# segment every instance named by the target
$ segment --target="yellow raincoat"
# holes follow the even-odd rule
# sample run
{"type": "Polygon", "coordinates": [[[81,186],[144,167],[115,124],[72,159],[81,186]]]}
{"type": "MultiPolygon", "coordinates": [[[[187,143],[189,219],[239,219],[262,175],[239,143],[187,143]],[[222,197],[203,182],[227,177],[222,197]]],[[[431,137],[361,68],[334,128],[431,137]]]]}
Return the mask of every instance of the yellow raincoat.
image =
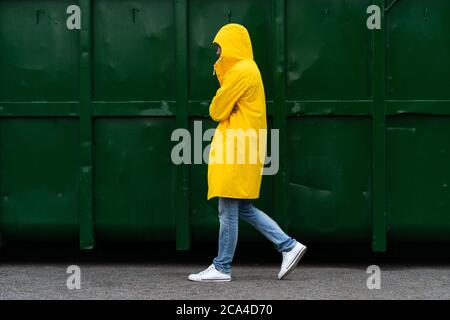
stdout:
{"type": "Polygon", "coordinates": [[[220,84],[219,88],[209,107],[209,112],[212,119],[219,123],[213,138],[209,155],[208,176],[208,199],[215,197],[223,197],[243,199],[255,199],[259,197],[266,146],[267,133],[265,96],[263,84],[260,72],[254,60],[250,37],[246,28],[238,24],[227,24],[220,29],[213,41],[221,47],[221,55],[214,65],[214,69],[220,84]],[[232,111],[236,105],[236,112],[232,111]],[[256,161],[253,155],[257,154],[256,161]]]}

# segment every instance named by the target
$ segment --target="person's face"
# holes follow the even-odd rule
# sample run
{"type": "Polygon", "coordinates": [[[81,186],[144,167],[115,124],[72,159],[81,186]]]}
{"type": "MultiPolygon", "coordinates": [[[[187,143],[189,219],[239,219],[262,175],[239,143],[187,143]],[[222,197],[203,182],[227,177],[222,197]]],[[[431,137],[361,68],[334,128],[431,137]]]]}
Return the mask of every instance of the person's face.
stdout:
{"type": "Polygon", "coordinates": [[[221,54],[221,48],[218,44],[216,54],[217,58],[219,58],[221,54]]]}

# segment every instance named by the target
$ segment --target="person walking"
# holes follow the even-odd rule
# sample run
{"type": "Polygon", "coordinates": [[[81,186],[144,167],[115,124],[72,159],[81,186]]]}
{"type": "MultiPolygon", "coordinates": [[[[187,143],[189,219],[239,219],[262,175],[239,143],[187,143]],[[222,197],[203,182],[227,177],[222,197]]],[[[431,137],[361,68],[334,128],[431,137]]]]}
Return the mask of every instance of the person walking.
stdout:
{"type": "Polygon", "coordinates": [[[222,26],[212,42],[217,46],[217,60],[214,66],[214,73],[218,79],[220,86],[209,107],[209,114],[214,121],[219,122],[211,144],[208,167],[208,189],[207,200],[218,196],[218,206],[220,226],[217,256],[209,267],[198,273],[189,275],[188,280],[200,282],[224,282],[231,281],[231,265],[238,240],[238,218],[242,219],[250,224],[277,246],[278,251],[282,253],[282,263],[277,279],[284,279],[296,266],[306,251],[306,246],[287,235],[273,219],[253,205],[251,200],[259,198],[264,162],[264,157],[257,157],[259,161],[251,161],[251,154],[259,147],[258,153],[265,155],[267,126],[266,119],[266,106],[264,88],[260,72],[254,60],[250,36],[245,26],[233,23],[222,26]],[[236,132],[249,134],[245,138],[254,142],[243,145],[235,142],[239,136],[236,132]],[[243,158],[245,161],[236,161],[235,156],[243,158]]]}

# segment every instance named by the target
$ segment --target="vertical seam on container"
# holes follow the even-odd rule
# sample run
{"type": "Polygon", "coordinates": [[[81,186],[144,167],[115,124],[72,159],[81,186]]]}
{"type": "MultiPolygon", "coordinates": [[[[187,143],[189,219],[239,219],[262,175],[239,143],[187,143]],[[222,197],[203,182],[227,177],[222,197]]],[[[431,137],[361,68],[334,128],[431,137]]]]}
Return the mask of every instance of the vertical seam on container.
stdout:
{"type": "Polygon", "coordinates": [[[374,0],[373,2],[381,8],[381,30],[372,30],[373,42],[373,88],[372,133],[372,195],[372,250],[379,252],[386,251],[387,240],[386,227],[386,127],[386,104],[385,100],[386,54],[385,46],[387,27],[385,17],[385,0],[374,0]]]}
{"type": "MultiPolygon", "coordinates": [[[[188,129],[188,116],[187,112],[188,88],[188,72],[187,68],[188,62],[188,53],[187,55],[188,45],[187,37],[188,31],[188,4],[187,0],[175,0],[175,14],[176,36],[175,42],[176,50],[176,120],[176,127],[181,128],[188,129]]],[[[180,164],[175,167],[176,182],[174,198],[175,198],[175,216],[176,246],[177,250],[189,250],[191,244],[190,225],[189,187],[189,167],[185,164],[180,164]]]]}
{"type": "Polygon", "coordinates": [[[274,178],[274,204],[273,208],[277,219],[280,226],[287,232],[288,226],[288,199],[287,195],[288,189],[287,162],[287,150],[286,146],[287,140],[286,97],[285,98],[286,87],[286,83],[285,79],[286,69],[285,61],[286,43],[285,39],[286,35],[285,19],[286,7],[286,0],[273,0],[273,13],[272,13],[274,37],[273,36],[274,54],[274,96],[274,128],[279,130],[279,171],[274,178]]]}
{"type": "Polygon", "coordinates": [[[80,0],[81,14],[80,47],[80,98],[80,116],[79,120],[80,144],[80,152],[79,207],[79,240],[81,249],[92,249],[95,244],[93,210],[93,174],[92,151],[92,112],[91,108],[92,88],[91,83],[92,79],[91,46],[92,33],[91,25],[92,17],[91,10],[92,0],[80,0]]]}

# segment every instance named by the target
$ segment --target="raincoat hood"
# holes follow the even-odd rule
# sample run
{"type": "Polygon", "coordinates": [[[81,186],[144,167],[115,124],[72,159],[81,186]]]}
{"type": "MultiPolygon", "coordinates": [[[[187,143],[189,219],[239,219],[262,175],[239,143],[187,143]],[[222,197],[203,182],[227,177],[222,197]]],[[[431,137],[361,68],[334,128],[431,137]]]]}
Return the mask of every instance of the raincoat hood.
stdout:
{"type": "Polygon", "coordinates": [[[244,26],[232,23],[224,26],[219,30],[212,42],[218,44],[221,48],[221,55],[214,65],[214,71],[218,78],[220,84],[222,85],[223,78],[228,71],[238,62],[245,59],[253,60],[253,53],[251,41],[248,31],[244,26]]]}

